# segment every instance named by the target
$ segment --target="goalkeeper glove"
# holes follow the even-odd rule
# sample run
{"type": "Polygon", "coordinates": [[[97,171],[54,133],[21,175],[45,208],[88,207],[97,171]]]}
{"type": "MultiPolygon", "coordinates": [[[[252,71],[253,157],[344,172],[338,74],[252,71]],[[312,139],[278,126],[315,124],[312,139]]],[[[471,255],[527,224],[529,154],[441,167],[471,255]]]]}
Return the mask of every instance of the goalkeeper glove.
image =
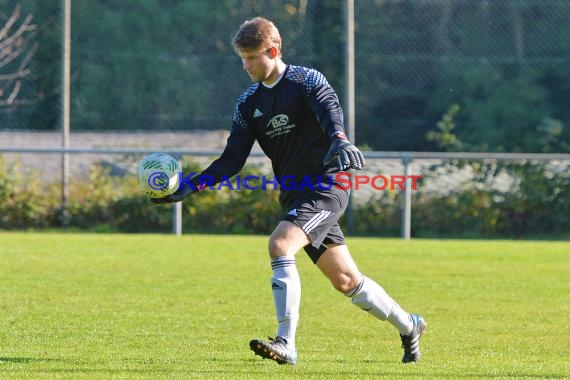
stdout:
{"type": "Polygon", "coordinates": [[[182,183],[178,189],[174,193],[161,198],[151,198],[151,202],[158,204],[166,204],[180,202],[190,195],[198,191],[198,189],[194,187],[187,184],[182,183]]]}
{"type": "Polygon", "coordinates": [[[324,165],[329,165],[336,157],[340,171],[347,170],[351,168],[359,170],[365,166],[365,161],[363,156],[359,149],[351,143],[348,140],[344,133],[341,132],[336,134],[330,148],[323,161],[324,165]]]}

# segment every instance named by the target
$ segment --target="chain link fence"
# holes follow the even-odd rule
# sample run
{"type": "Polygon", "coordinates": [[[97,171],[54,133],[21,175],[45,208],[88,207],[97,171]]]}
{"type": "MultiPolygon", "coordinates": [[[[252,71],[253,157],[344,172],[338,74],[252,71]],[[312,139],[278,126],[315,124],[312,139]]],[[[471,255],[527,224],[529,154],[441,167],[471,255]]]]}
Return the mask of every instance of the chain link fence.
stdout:
{"type": "MultiPolygon", "coordinates": [[[[570,29],[566,27],[570,12],[570,2],[562,0],[355,0],[356,82],[356,142],[364,149],[375,151],[430,151],[451,148],[427,137],[455,104],[460,110],[448,124],[456,129],[443,131],[458,138],[463,145],[450,146],[456,150],[491,151],[570,152],[570,29]]],[[[222,150],[237,97],[251,84],[229,42],[243,20],[259,14],[275,21],[283,36],[284,60],[289,63],[310,66],[322,70],[345,103],[345,3],[319,0],[277,1],[233,0],[223,1],[95,0],[72,2],[71,61],[71,147],[76,149],[111,148],[222,150]]],[[[38,170],[45,184],[59,182],[60,155],[6,151],[13,147],[58,148],[61,142],[62,1],[0,0],[0,147],[7,162],[20,162],[23,170],[38,170]]],[[[531,167],[522,178],[520,169],[529,163],[522,159],[508,165],[489,158],[485,161],[413,160],[412,171],[426,176],[422,189],[414,193],[414,203],[432,201],[432,210],[446,210],[455,202],[468,202],[457,194],[471,186],[471,196],[486,199],[478,207],[500,209],[500,198],[527,178],[539,186],[541,179],[532,177],[531,167]]],[[[371,216],[354,218],[369,226],[356,226],[366,233],[399,235],[402,197],[398,191],[381,192],[365,189],[354,194],[356,206],[377,196],[377,208],[371,216]]],[[[71,154],[73,178],[88,178],[93,165],[107,167],[115,175],[129,175],[138,156],[120,157],[113,154],[71,154]]],[[[366,173],[371,176],[382,173],[403,174],[401,158],[370,160],[366,173]]],[[[569,161],[546,160],[546,171],[559,167],[567,174],[569,161]]],[[[568,208],[568,199],[554,207],[545,196],[541,208],[568,208]]],[[[449,218],[478,218],[477,210],[465,211],[449,218]]],[[[429,211],[412,218],[430,221],[429,211]]],[[[442,234],[453,230],[452,225],[440,229],[442,234]]],[[[557,203],[562,193],[552,190],[557,203]]]]}
{"type": "Polygon", "coordinates": [[[462,110],[459,119],[462,129],[459,136],[477,150],[509,151],[514,145],[525,151],[538,151],[521,135],[537,136],[537,129],[548,129],[552,119],[566,127],[566,132],[560,136],[567,142],[570,138],[568,131],[568,101],[564,99],[568,91],[567,81],[570,77],[570,30],[564,25],[570,14],[570,4],[566,1],[520,0],[516,1],[462,0],[370,1],[356,1],[357,129],[369,145],[388,150],[421,150],[438,148],[424,144],[426,133],[433,128],[449,106],[454,103],[460,105],[462,110]]]}
{"type": "MultiPolygon", "coordinates": [[[[570,99],[570,32],[566,26],[570,11],[570,4],[563,0],[418,0],[357,0],[355,6],[357,139],[378,150],[433,150],[438,148],[424,138],[454,102],[460,105],[461,138],[483,150],[508,150],[537,151],[538,147],[520,137],[522,131],[534,136],[537,128],[565,127],[559,138],[569,139],[570,99]]],[[[171,2],[125,0],[120,2],[94,1],[72,3],[72,131],[141,130],[215,130],[228,128],[235,100],[250,83],[229,43],[242,21],[260,14],[275,21],[282,33],[285,60],[290,63],[313,66],[324,72],[344,102],[345,76],[345,58],[344,2],[312,1],[233,1],[213,2],[202,0],[171,2]]],[[[0,0],[0,26],[14,22],[0,42],[0,129],[58,130],[59,114],[61,67],[62,1],[0,0]]]]}

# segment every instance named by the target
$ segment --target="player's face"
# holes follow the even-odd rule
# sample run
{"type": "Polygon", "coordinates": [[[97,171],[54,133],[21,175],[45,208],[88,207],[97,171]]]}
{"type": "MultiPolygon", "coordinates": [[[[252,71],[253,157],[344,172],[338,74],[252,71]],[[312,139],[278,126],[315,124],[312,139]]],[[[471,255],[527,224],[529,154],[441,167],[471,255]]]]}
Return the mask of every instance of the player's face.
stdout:
{"type": "Polygon", "coordinates": [[[271,53],[269,49],[261,48],[259,49],[250,51],[240,50],[239,54],[241,58],[243,67],[250,77],[255,82],[263,82],[269,80],[275,66],[275,59],[271,57],[271,53]]]}

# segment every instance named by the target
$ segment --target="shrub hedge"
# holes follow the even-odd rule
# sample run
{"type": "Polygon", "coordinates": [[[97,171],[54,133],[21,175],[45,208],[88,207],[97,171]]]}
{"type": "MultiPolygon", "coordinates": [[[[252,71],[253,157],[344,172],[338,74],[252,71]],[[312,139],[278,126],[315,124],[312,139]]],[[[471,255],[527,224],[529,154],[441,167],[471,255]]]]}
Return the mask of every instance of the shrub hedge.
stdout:
{"type": "MultiPolygon", "coordinates": [[[[567,169],[554,171],[543,163],[529,161],[523,165],[505,164],[468,163],[477,170],[477,181],[459,191],[451,191],[444,195],[435,195],[420,191],[413,193],[412,232],[414,236],[435,237],[501,237],[530,238],[556,236],[566,238],[570,237],[570,175],[567,169]],[[507,172],[514,178],[515,186],[506,192],[477,185],[488,182],[503,172],[507,172]]],[[[154,205],[140,192],[134,176],[114,177],[103,167],[93,166],[87,179],[71,179],[67,210],[69,217],[68,228],[89,231],[120,232],[169,232],[172,228],[172,205],[154,205]]],[[[183,232],[269,234],[282,214],[278,201],[278,191],[232,190],[205,191],[183,203],[183,232]]],[[[45,185],[40,182],[38,173],[23,170],[18,163],[7,163],[0,155],[0,229],[9,230],[57,228],[62,227],[60,184],[45,185]]],[[[351,234],[383,236],[399,236],[401,226],[401,193],[387,191],[376,194],[365,203],[354,206],[351,234]]],[[[241,175],[261,175],[254,167],[241,175]]],[[[348,218],[344,217],[340,223],[346,228],[348,218]]],[[[191,163],[184,171],[197,170],[191,163]]],[[[449,164],[449,168],[463,164],[454,162],[449,164]]]]}

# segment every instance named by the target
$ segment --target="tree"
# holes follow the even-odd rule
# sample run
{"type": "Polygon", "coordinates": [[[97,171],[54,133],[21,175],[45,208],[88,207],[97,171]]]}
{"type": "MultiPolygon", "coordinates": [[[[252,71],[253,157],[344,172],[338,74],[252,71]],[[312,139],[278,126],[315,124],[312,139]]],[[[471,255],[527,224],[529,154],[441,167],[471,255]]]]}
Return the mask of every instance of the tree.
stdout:
{"type": "Polygon", "coordinates": [[[316,60],[308,20],[312,5],[304,1],[226,0],[222,1],[132,0],[112,1],[95,0],[74,2],[72,9],[72,112],[73,128],[85,130],[158,130],[229,129],[235,101],[250,84],[231,45],[231,39],[241,22],[258,14],[271,18],[283,32],[285,58],[297,63],[310,65],[316,60]]]}
{"type": "Polygon", "coordinates": [[[24,81],[31,76],[30,62],[32,57],[37,49],[37,43],[34,42],[34,32],[37,28],[32,22],[33,15],[29,14],[22,19],[21,7],[18,4],[8,18],[0,12],[0,23],[3,22],[3,26],[0,29],[0,107],[5,108],[10,108],[25,104],[29,104],[34,101],[29,95],[23,93],[22,89],[24,81]]]}

